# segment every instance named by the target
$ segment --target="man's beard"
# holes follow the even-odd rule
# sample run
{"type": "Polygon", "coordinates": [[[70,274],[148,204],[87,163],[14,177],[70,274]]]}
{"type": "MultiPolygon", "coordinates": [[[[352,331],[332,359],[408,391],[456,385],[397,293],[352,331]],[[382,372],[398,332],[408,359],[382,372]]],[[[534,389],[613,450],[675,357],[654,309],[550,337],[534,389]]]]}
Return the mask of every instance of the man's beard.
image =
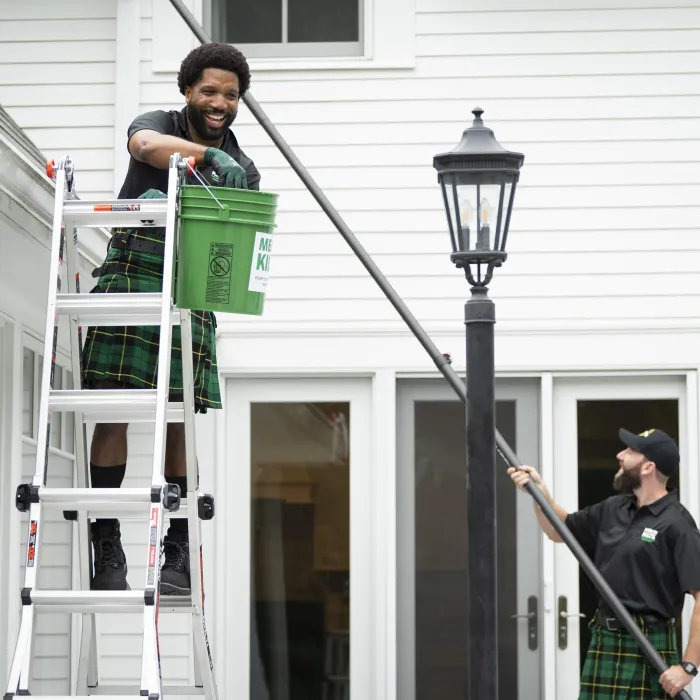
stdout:
{"type": "Polygon", "coordinates": [[[212,142],[217,141],[223,138],[236,117],[237,111],[227,112],[211,110],[201,110],[193,105],[188,103],[186,110],[187,117],[196,133],[202,140],[212,142]],[[212,128],[207,122],[205,118],[205,113],[217,115],[222,115],[225,117],[220,127],[212,128]]]}
{"type": "Polygon", "coordinates": [[[623,470],[614,476],[613,486],[614,490],[620,493],[628,494],[641,487],[641,465],[631,470],[627,471],[623,470]]]}

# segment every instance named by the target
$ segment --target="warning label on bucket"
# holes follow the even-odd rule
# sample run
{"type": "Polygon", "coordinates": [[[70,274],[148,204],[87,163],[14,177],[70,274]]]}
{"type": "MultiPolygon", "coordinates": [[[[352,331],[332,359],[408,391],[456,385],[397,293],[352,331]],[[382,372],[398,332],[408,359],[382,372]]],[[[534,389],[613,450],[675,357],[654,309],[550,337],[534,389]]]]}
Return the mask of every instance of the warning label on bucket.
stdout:
{"type": "Polygon", "coordinates": [[[267,287],[272,246],[272,235],[257,232],[252,256],[250,277],[249,282],[249,291],[264,293],[267,291],[267,287]]]}
{"type": "Polygon", "coordinates": [[[205,299],[207,303],[220,304],[228,304],[230,300],[231,288],[232,259],[233,255],[233,245],[226,243],[210,243],[209,263],[206,293],[205,299]]]}

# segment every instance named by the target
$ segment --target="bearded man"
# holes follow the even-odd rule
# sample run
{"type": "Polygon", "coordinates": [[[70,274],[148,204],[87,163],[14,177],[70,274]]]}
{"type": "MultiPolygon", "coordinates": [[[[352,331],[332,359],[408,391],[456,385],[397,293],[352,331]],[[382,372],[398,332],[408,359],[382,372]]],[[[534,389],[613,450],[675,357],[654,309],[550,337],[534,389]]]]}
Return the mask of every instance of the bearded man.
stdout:
{"type": "MultiPolygon", "coordinates": [[[[240,148],[230,127],[239,108],[239,102],[250,86],[250,70],[244,55],[228,44],[209,43],[196,48],[182,61],[177,83],[187,105],[181,110],[147,112],[134,119],[128,131],[129,168],[118,198],[165,198],[168,188],[168,171],[171,155],[194,157],[199,175],[209,185],[259,190],[260,174],[240,148]]],[[[93,389],[156,389],[160,327],[97,327],[87,333],[83,354],[83,387],[93,389]]],[[[145,293],[162,291],[164,228],[115,229],[104,262],[92,275],[99,278],[93,293],[145,293]]],[[[214,314],[193,310],[192,319],[195,411],[222,408],[216,359],[214,314]]],[[[120,488],[125,475],[127,458],[127,424],[96,424],[91,446],[90,473],[92,488],[120,488]]],[[[122,547],[119,520],[98,519],[91,523],[91,537],[95,551],[92,590],[127,590],[127,562],[122,547]]],[[[161,572],[161,594],[187,595],[191,592],[187,518],[173,518],[164,540],[164,562],[161,572]]],[[[187,494],[184,424],[167,425],[165,481],[179,485],[182,494],[187,494]]],[[[173,328],[169,401],[182,401],[183,388],[180,328],[173,328]]]]}
{"type": "MultiPolygon", "coordinates": [[[[694,679],[700,663],[700,534],[692,516],[679,501],[676,492],[667,490],[667,481],[678,471],[680,456],[676,442],[662,430],[648,430],[638,435],[621,428],[618,436],[625,447],[616,455],[619,467],[612,484],[618,494],[570,514],[554,501],[538,473],[530,466],[508,470],[514,483],[521,489],[531,480],[537,485],[641,629],[669,667],[660,677],[650,665],[634,639],[601,597],[590,625],[592,636],[582,674],[579,700],[611,700],[636,698],[663,700],[675,696],[694,679]],[[688,642],[682,660],[677,653],[675,621],[681,614],[686,593],[695,600],[688,642]]],[[[536,503],[536,516],[545,534],[554,542],[563,541],[536,503]]]]}

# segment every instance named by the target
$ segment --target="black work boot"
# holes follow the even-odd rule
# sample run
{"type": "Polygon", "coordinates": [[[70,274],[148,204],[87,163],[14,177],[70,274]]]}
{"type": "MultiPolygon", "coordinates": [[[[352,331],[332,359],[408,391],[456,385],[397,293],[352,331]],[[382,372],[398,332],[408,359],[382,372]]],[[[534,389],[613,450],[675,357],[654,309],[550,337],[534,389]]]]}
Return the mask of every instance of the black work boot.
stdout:
{"type": "Polygon", "coordinates": [[[91,586],[91,590],[130,590],[126,579],[127,571],[126,559],[121,543],[119,521],[106,521],[96,521],[91,524],[91,537],[94,548],[94,575],[91,586]]]}
{"type": "Polygon", "coordinates": [[[164,552],[164,563],[161,570],[160,592],[164,595],[191,595],[189,544],[187,540],[173,539],[169,534],[163,540],[164,552]]]}

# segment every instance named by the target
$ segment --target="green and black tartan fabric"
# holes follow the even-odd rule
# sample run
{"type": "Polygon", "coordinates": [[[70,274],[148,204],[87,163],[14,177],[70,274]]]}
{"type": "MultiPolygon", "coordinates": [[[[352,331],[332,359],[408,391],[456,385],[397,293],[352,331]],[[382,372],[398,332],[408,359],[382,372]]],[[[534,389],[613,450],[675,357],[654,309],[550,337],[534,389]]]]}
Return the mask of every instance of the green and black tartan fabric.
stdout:
{"type": "MultiPolygon", "coordinates": [[[[671,696],[664,691],[659,682],[659,675],[649,663],[633,637],[625,631],[610,631],[593,623],[590,625],[592,636],[582,674],[579,700],[670,700],[671,696]]],[[[648,629],[638,617],[634,619],[654,647],[669,666],[680,663],[677,650],[675,625],[671,622],[648,629]]]]}
{"type": "MultiPolygon", "coordinates": [[[[104,327],[90,328],[86,336],[83,352],[83,386],[91,389],[101,380],[117,381],[133,388],[156,389],[160,330],[159,326],[133,327],[104,327]]],[[[110,246],[97,283],[91,293],[153,293],[162,291],[163,258],[162,254],[130,250],[110,246]]],[[[194,390],[196,410],[203,413],[209,408],[218,409],[222,407],[216,357],[215,336],[216,323],[213,313],[194,310],[191,314],[194,376],[194,390]]],[[[174,325],[173,330],[170,377],[170,395],[182,394],[182,361],[180,328],[174,325]]],[[[164,228],[152,229],[117,229],[114,233],[149,242],[163,242],[164,228]]]]}

